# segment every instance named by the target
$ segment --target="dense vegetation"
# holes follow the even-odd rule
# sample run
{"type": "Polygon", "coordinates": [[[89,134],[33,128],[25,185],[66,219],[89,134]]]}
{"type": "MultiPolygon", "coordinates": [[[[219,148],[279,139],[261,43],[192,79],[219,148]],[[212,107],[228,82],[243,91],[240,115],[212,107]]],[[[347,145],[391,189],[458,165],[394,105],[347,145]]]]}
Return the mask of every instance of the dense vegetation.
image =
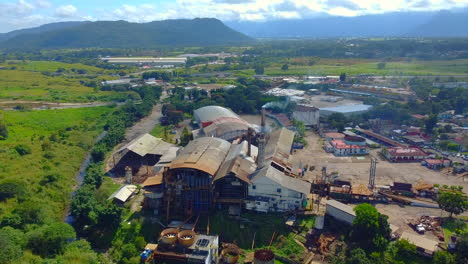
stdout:
{"type": "Polygon", "coordinates": [[[104,125],[100,121],[114,109],[110,107],[36,111],[10,111],[2,113],[3,122],[8,130],[8,137],[0,142],[0,245],[0,263],[29,263],[35,259],[38,261],[42,258],[55,258],[67,262],[73,263],[78,256],[84,261],[88,258],[95,258],[96,254],[90,250],[90,246],[84,241],[77,241],[69,244],[76,236],[74,230],[64,223],[60,223],[63,219],[64,212],[68,206],[70,196],[74,183],[74,178],[86,153],[91,147],[104,125]]]}
{"type": "Polygon", "coordinates": [[[27,49],[50,49],[73,48],[101,47],[110,48],[155,48],[161,46],[205,46],[243,44],[253,42],[250,38],[225,26],[222,22],[216,19],[197,19],[190,20],[183,20],[185,19],[157,21],[146,23],[131,23],[124,21],[102,21],[78,24],[71,27],[52,30],[38,34],[22,34],[6,40],[0,43],[0,47],[16,50],[27,49]]]}

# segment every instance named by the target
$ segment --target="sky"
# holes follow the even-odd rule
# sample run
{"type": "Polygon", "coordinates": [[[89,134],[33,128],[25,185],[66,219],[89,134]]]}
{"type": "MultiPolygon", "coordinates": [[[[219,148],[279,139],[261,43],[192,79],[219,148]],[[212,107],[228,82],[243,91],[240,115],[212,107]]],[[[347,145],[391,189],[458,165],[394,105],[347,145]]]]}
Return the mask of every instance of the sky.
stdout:
{"type": "Polygon", "coordinates": [[[106,20],[125,20],[133,22],[147,22],[156,20],[203,17],[213,17],[226,21],[238,20],[243,21],[260,21],[282,19],[304,18],[328,15],[347,16],[356,16],[368,14],[375,14],[400,11],[431,11],[449,9],[468,8],[468,0],[154,0],[150,1],[146,0],[0,0],[0,32],[6,32],[18,29],[33,27],[48,23],[61,21],[106,20]]]}

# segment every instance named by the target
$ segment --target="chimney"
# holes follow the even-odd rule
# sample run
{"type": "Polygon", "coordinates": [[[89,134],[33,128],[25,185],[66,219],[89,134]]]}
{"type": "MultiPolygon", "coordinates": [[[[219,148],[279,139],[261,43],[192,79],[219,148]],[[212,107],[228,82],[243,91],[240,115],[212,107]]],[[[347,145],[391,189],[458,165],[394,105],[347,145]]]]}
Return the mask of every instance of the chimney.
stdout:
{"type": "Polygon", "coordinates": [[[248,144],[247,156],[251,157],[251,148],[252,132],[252,128],[249,127],[248,130],[247,138],[248,144]]]}
{"type": "Polygon", "coordinates": [[[261,110],[261,124],[262,132],[266,132],[264,131],[265,125],[265,110],[263,107],[261,110]]]}
{"type": "Polygon", "coordinates": [[[264,133],[259,133],[258,138],[258,153],[256,162],[259,169],[263,167],[264,166],[265,158],[265,153],[266,137],[264,133]]]}
{"type": "Polygon", "coordinates": [[[125,179],[127,184],[132,184],[132,179],[133,175],[132,168],[128,166],[126,166],[125,169],[125,179]]]}

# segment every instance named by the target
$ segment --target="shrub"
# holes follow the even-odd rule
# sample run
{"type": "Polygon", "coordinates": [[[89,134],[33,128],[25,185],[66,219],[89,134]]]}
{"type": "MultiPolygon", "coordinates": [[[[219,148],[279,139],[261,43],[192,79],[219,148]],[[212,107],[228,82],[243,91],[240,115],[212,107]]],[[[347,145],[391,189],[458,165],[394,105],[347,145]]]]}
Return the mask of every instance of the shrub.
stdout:
{"type": "Polygon", "coordinates": [[[20,145],[16,145],[14,148],[17,152],[18,154],[22,156],[27,155],[32,153],[30,152],[32,152],[30,147],[26,145],[22,144],[18,144],[20,145]]]}

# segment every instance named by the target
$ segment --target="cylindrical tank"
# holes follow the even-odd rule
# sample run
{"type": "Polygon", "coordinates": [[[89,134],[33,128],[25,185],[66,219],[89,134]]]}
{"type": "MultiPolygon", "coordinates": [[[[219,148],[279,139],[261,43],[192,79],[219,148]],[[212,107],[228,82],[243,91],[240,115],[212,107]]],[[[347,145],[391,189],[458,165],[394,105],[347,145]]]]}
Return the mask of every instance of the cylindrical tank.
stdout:
{"type": "Polygon", "coordinates": [[[274,264],[275,260],[275,256],[273,252],[270,250],[266,249],[263,249],[255,251],[254,256],[254,264],[274,264]]]}
{"type": "Polygon", "coordinates": [[[160,235],[160,241],[165,244],[175,244],[177,240],[177,236],[179,232],[179,229],[175,228],[170,228],[162,231],[160,235]]]}
{"type": "Polygon", "coordinates": [[[239,249],[234,247],[229,247],[231,248],[226,248],[222,250],[221,255],[222,255],[222,259],[224,263],[233,264],[237,263],[238,259],[239,259],[240,251],[239,249]]]}
{"type": "Polygon", "coordinates": [[[194,243],[196,238],[196,234],[194,231],[190,230],[185,230],[180,232],[179,232],[177,237],[178,237],[179,244],[183,245],[181,246],[189,247],[194,243]]]}

